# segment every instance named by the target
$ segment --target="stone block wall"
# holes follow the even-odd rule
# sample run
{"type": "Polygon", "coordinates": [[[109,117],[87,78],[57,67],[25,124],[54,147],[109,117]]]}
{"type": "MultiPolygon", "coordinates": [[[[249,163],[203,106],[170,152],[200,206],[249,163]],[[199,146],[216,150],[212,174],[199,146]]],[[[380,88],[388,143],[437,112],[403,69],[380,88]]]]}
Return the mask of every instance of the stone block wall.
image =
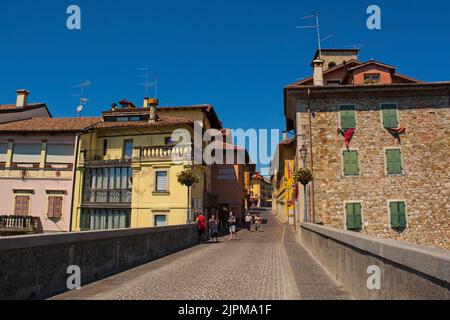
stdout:
{"type": "MultiPolygon", "coordinates": [[[[312,118],[312,126],[315,184],[315,206],[317,221],[341,229],[345,229],[345,201],[362,202],[363,229],[362,233],[421,244],[450,249],[450,108],[448,95],[437,95],[391,96],[387,97],[355,95],[350,94],[345,97],[312,98],[311,102],[312,118]],[[339,104],[355,104],[357,129],[349,147],[359,151],[359,159],[360,175],[355,177],[344,177],[342,153],[345,149],[344,137],[336,132],[340,125],[339,104]],[[380,103],[397,103],[400,126],[406,127],[406,134],[401,136],[401,144],[383,127],[380,107],[380,103]],[[395,231],[390,227],[388,201],[401,200],[406,202],[407,228],[402,232],[395,231]],[[400,148],[403,156],[404,174],[399,176],[388,176],[385,171],[385,149],[390,147],[400,148]]],[[[309,136],[308,114],[303,110],[300,114],[302,134],[309,136]]],[[[303,107],[307,105],[307,98],[301,98],[300,103],[303,107]]]]}
{"type": "Polygon", "coordinates": [[[177,226],[106,231],[99,231],[46,235],[12,237],[8,238],[0,238],[0,299],[43,299],[67,291],[67,280],[70,275],[66,273],[68,267],[72,265],[80,266],[81,272],[81,280],[83,285],[132,268],[192,246],[198,243],[198,237],[195,225],[177,226]]]}

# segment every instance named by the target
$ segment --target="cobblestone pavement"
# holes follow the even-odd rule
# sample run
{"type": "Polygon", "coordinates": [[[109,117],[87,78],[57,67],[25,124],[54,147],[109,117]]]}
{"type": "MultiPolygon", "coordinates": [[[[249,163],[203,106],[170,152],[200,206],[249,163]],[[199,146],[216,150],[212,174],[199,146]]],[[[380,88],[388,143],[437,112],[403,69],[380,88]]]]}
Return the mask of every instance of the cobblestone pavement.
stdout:
{"type": "Polygon", "coordinates": [[[279,224],[271,214],[267,213],[268,224],[263,226],[263,232],[258,233],[245,230],[239,232],[239,240],[229,240],[226,236],[217,244],[203,244],[144,265],[106,279],[85,286],[80,290],[72,291],[55,297],[52,299],[83,299],[106,300],[110,299],[125,300],[209,300],[230,299],[265,300],[320,299],[349,299],[350,297],[332,281],[326,273],[295,239],[293,233],[289,228],[279,224]],[[296,255],[289,258],[288,253],[296,255]]]}

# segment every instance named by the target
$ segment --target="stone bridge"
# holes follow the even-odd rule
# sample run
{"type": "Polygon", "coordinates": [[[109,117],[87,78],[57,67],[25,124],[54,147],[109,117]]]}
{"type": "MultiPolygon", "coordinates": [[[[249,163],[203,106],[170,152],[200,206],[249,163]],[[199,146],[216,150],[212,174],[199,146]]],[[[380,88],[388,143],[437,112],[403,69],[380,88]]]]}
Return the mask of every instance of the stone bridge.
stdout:
{"type": "Polygon", "coordinates": [[[100,300],[119,299],[145,300],[149,299],[190,300],[220,300],[224,299],[245,300],[378,299],[449,299],[450,255],[447,251],[416,246],[308,224],[304,224],[299,232],[295,232],[292,227],[280,224],[268,211],[264,215],[268,222],[259,233],[240,230],[238,239],[229,241],[227,237],[221,238],[219,243],[198,243],[195,225],[145,229],[108,231],[19,237],[0,239],[0,299],[35,299],[49,298],[57,300],[88,299],[100,300]],[[69,276],[66,272],[69,265],[80,266],[83,285],[81,289],[68,291],[66,283],[69,276]]]}

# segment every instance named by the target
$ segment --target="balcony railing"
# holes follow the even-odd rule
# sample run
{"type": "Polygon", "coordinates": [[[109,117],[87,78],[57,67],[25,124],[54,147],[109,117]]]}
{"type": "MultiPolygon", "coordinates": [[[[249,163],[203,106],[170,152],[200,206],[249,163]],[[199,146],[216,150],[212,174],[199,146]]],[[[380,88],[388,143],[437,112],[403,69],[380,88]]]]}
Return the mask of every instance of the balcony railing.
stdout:
{"type": "Polygon", "coordinates": [[[188,146],[162,146],[142,147],[138,148],[138,154],[137,154],[141,161],[150,160],[164,160],[168,159],[181,160],[190,160],[192,157],[192,148],[189,144],[188,146]]]}
{"type": "Polygon", "coordinates": [[[0,236],[10,235],[31,234],[38,233],[39,222],[39,218],[30,216],[0,216],[0,236]]]}
{"type": "Polygon", "coordinates": [[[150,161],[169,160],[173,159],[175,161],[191,161],[193,154],[193,150],[191,145],[179,146],[167,145],[163,146],[135,147],[132,156],[114,155],[108,153],[103,150],[86,150],[82,152],[81,159],[85,166],[90,167],[100,167],[123,166],[131,166],[133,161],[150,161]]]}

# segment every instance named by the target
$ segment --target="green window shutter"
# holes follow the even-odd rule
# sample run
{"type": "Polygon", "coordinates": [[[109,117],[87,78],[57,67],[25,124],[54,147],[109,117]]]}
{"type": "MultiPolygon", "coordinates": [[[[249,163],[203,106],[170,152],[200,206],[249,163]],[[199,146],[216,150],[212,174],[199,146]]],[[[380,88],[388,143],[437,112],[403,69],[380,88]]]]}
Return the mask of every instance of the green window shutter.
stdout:
{"type": "Polygon", "coordinates": [[[343,154],[344,162],[344,175],[348,176],[353,175],[359,175],[358,153],[358,152],[354,150],[349,150],[351,151],[344,151],[344,156],[343,154]]]}
{"type": "Polygon", "coordinates": [[[347,203],[346,206],[347,227],[348,230],[361,230],[362,228],[362,223],[361,204],[359,203],[347,203]]]}
{"type": "Polygon", "coordinates": [[[355,203],[354,206],[355,225],[355,229],[361,230],[362,228],[362,215],[361,210],[362,212],[361,204],[359,203],[355,203]]]}
{"type": "Polygon", "coordinates": [[[383,127],[386,128],[398,128],[399,124],[397,114],[397,110],[396,105],[382,105],[382,109],[383,127]]]}
{"type": "Polygon", "coordinates": [[[355,223],[354,209],[353,205],[349,203],[350,204],[346,204],[347,225],[347,227],[348,230],[353,230],[355,227],[355,223]]]}
{"type": "Polygon", "coordinates": [[[402,174],[403,172],[402,161],[401,150],[399,149],[389,149],[387,150],[386,151],[387,173],[390,174],[402,174]]]}
{"type": "Polygon", "coordinates": [[[341,129],[345,130],[351,128],[356,128],[355,107],[353,106],[342,106],[340,107],[341,125],[341,129]]]}
{"type": "Polygon", "coordinates": [[[405,229],[407,225],[406,216],[406,207],[404,202],[400,202],[398,203],[399,221],[399,227],[405,229]]]}
{"type": "Polygon", "coordinates": [[[390,205],[391,226],[391,227],[397,229],[402,229],[406,228],[407,223],[406,222],[406,207],[404,202],[391,202],[390,205]]]}

